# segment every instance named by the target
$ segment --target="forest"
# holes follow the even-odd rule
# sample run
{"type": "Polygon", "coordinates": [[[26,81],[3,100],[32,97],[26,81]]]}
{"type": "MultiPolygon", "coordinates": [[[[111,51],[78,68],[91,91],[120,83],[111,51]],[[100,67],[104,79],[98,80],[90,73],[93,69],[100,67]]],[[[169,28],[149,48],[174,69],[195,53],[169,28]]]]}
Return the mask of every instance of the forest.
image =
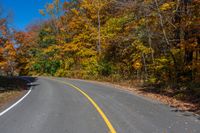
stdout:
{"type": "Polygon", "coordinates": [[[53,3],[47,3],[44,8],[38,11],[43,17],[48,16],[49,19],[43,21],[30,24],[25,31],[19,31],[9,27],[7,19],[0,11],[0,75],[5,76],[27,75],[38,76],[50,76],[76,78],[98,80],[106,80],[120,82],[126,81],[141,82],[145,85],[165,89],[171,89],[174,91],[180,91],[192,92],[192,96],[200,97],[200,4],[200,0],[74,0],[63,2],[59,0],[53,0],[53,3]]]}

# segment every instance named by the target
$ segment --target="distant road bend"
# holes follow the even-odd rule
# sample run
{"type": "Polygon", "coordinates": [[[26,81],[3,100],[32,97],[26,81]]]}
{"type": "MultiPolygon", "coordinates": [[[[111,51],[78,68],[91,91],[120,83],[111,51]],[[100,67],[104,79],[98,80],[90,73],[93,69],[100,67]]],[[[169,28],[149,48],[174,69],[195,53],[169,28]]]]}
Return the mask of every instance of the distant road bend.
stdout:
{"type": "MultiPolygon", "coordinates": [[[[19,103],[0,117],[0,133],[200,133],[200,117],[188,112],[180,112],[173,108],[155,101],[144,98],[128,92],[117,89],[112,87],[80,80],[76,80],[60,78],[49,78],[39,77],[35,79],[31,77],[25,77],[29,80],[33,82],[32,91],[19,103]]],[[[4,110],[0,110],[1,113],[4,110]]]]}

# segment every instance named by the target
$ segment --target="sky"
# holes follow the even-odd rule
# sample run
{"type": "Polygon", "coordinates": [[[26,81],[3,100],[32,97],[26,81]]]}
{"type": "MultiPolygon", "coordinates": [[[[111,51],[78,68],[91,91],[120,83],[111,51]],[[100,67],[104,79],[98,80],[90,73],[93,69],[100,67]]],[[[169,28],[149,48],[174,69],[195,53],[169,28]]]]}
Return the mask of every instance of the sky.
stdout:
{"type": "Polygon", "coordinates": [[[45,17],[39,14],[39,9],[44,9],[45,4],[48,3],[52,2],[52,0],[0,0],[0,6],[4,7],[3,8],[3,11],[7,13],[11,13],[12,15],[12,21],[10,22],[11,26],[18,30],[25,30],[28,24],[33,23],[39,21],[37,20],[45,19],[45,17]]]}

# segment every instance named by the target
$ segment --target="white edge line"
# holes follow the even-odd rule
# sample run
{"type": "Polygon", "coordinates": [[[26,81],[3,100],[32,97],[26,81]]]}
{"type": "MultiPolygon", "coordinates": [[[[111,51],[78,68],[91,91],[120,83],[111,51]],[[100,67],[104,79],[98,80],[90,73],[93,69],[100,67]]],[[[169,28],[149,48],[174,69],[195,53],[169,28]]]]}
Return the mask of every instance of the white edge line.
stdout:
{"type": "Polygon", "coordinates": [[[29,91],[20,99],[12,105],[0,113],[0,118],[2,116],[7,112],[20,103],[21,101],[27,97],[32,90],[32,86],[31,86],[29,91]]]}

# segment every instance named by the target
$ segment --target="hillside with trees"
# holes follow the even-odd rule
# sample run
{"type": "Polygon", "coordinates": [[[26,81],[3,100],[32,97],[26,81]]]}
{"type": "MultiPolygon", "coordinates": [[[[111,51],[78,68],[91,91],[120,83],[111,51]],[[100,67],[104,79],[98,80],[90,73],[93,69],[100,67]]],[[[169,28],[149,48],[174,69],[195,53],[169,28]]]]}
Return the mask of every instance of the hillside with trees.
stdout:
{"type": "Polygon", "coordinates": [[[14,31],[8,34],[6,26],[6,22],[4,18],[0,18],[0,63],[1,73],[5,75],[48,75],[62,77],[89,79],[97,80],[98,79],[107,79],[111,81],[134,81],[138,80],[147,86],[154,86],[159,90],[172,90],[176,97],[185,98],[186,94],[195,97],[195,102],[199,102],[200,92],[200,0],[134,0],[73,0],[63,3],[58,0],[52,2],[47,4],[39,11],[42,16],[49,16],[49,19],[40,23],[30,25],[26,31],[14,31]]]}

